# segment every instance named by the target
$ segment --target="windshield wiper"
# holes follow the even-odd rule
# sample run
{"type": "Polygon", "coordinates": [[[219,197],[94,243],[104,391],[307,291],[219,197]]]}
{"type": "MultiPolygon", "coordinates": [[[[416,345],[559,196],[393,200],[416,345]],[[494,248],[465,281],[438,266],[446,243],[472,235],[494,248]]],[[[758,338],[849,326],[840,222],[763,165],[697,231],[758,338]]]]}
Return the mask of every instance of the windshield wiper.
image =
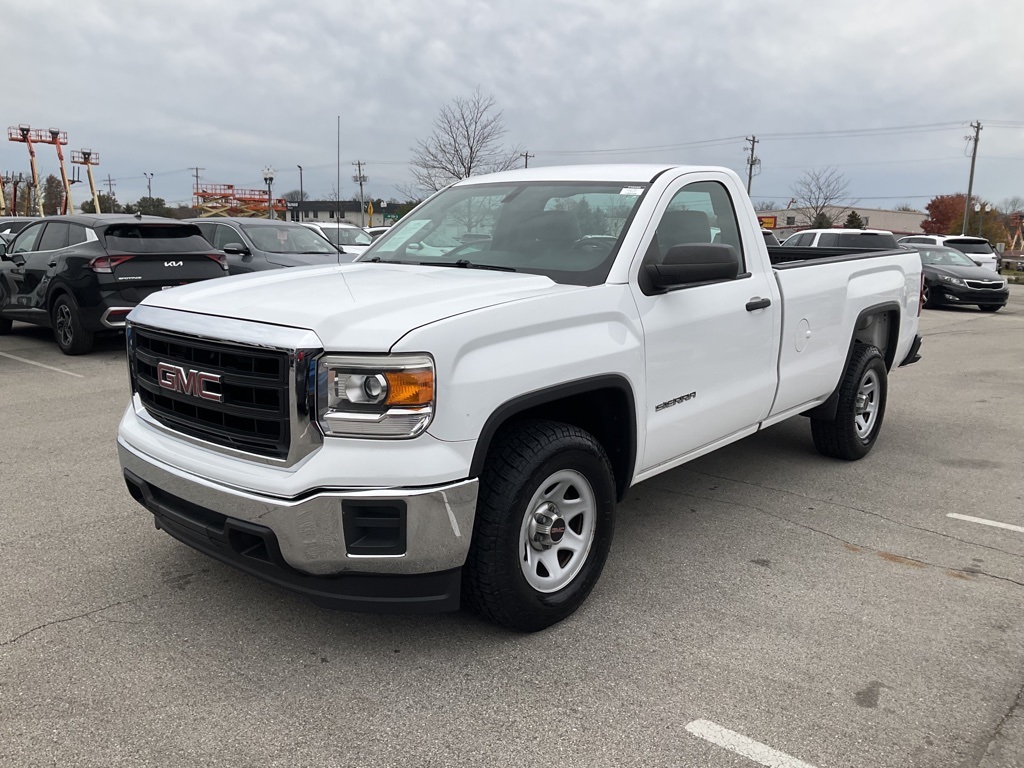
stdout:
{"type": "Polygon", "coordinates": [[[465,259],[461,259],[453,262],[419,262],[420,265],[427,266],[452,267],[471,269],[489,270],[507,272],[518,272],[515,268],[505,266],[482,264],[475,263],[465,259]]]}
{"type": "Polygon", "coordinates": [[[369,259],[361,260],[360,263],[374,263],[397,264],[417,264],[417,262],[402,260],[388,260],[382,259],[378,256],[375,256],[369,259]]]}

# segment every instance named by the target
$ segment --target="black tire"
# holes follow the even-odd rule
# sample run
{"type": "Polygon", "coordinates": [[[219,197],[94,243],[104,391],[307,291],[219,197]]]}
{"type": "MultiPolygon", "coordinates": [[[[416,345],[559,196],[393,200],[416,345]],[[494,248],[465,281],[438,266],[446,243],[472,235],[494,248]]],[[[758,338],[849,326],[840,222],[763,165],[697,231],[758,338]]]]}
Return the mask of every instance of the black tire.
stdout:
{"type": "Polygon", "coordinates": [[[887,393],[887,373],[883,357],[876,347],[864,344],[855,344],[849,364],[840,385],[838,405],[835,420],[811,419],[812,438],[818,452],[826,456],[848,460],[857,460],[866,456],[875,443],[883,422],[887,393]],[[864,395],[866,401],[858,405],[859,395],[864,395]]]}
{"type": "Polygon", "coordinates": [[[13,321],[9,319],[5,318],[0,318],[0,335],[7,335],[11,333],[12,329],[13,321]]]}
{"type": "Polygon", "coordinates": [[[93,348],[95,336],[94,332],[85,329],[82,325],[77,305],[67,294],[61,296],[56,300],[51,308],[50,316],[54,337],[61,351],[68,355],[79,355],[89,353],[93,348]]]}
{"type": "Polygon", "coordinates": [[[928,308],[934,307],[936,303],[932,294],[931,287],[925,284],[922,290],[922,303],[923,307],[928,308]]]}
{"type": "Polygon", "coordinates": [[[1002,305],[979,305],[979,310],[987,312],[995,312],[1002,308],[1002,305]]]}
{"type": "MultiPolygon", "coordinates": [[[[614,534],[615,488],[612,467],[601,444],[586,431],[563,423],[530,420],[518,423],[502,431],[491,446],[482,476],[473,538],[463,573],[463,605],[510,629],[526,632],[540,631],[571,615],[584,601],[598,580],[606,560],[614,534]],[[564,496],[563,509],[570,509],[576,502],[592,510],[593,521],[586,520],[583,512],[554,512],[556,518],[563,514],[563,533],[555,540],[568,546],[571,527],[578,541],[589,540],[585,552],[570,554],[565,564],[561,563],[566,551],[558,545],[529,544],[533,522],[544,518],[539,511],[553,488],[560,487],[557,477],[571,490],[564,496]],[[529,562],[544,557],[555,557],[562,574],[552,573],[529,562]],[[534,583],[550,576],[554,591],[539,589],[528,581],[527,571],[534,583]],[[572,496],[572,481],[563,478],[578,478],[577,497],[572,496]],[[541,499],[543,503],[531,512],[527,508],[541,499]],[[558,579],[567,579],[563,586],[558,579]]],[[[550,535],[556,534],[556,527],[551,525],[550,535]]],[[[545,535],[536,533],[534,541],[545,535]]]]}

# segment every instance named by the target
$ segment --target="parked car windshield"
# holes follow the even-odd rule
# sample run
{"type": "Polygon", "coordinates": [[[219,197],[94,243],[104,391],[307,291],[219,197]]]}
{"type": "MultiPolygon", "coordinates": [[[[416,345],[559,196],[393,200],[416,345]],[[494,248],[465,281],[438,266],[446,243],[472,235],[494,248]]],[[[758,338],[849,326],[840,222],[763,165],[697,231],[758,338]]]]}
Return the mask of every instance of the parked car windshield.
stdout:
{"type": "Polygon", "coordinates": [[[377,239],[359,261],[386,261],[500,269],[546,275],[557,282],[580,285],[598,285],[606,278],[618,248],[619,239],[648,186],[643,183],[563,182],[528,182],[453,187],[437,195],[377,239]]]}
{"type": "Polygon", "coordinates": [[[985,254],[992,254],[995,252],[987,241],[964,239],[949,239],[944,241],[944,244],[954,248],[964,253],[985,254]]]}
{"type": "Polygon", "coordinates": [[[345,246],[346,245],[369,246],[372,242],[372,237],[363,230],[355,227],[325,227],[321,230],[326,238],[337,245],[345,246]]]}
{"type": "Polygon", "coordinates": [[[899,247],[895,237],[891,234],[881,233],[864,232],[860,233],[822,233],[817,244],[821,247],[854,247],[858,248],[867,247],[880,250],[885,249],[894,249],[899,247]]]}
{"type": "Polygon", "coordinates": [[[108,250],[139,254],[152,253],[182,253],[208,250],[212,247],[195,225],[188,224],[170,225],[165,224],[127,223],[109,225],[103,233],[105,244],[108,250]]]}
{"type": "Polygon", "coordinates": [[[243,224],[242,229],[259,249],[270,253],[315,254],[319,253],[337,255],[337,249],[321,235],[307,228],[297,224],[293,226],[282,224],[277,226],[268,224],[262,225],[251,225],[243,224]]]}
{"type": "Polygon", "coordinates": [[[920,252],[922,263],[926,265],[953,266],[961,266],[972,267],[976,266],[972,260],[959,251],[952,248],[930,246],[919,246],[915,248],[920,252]]]}

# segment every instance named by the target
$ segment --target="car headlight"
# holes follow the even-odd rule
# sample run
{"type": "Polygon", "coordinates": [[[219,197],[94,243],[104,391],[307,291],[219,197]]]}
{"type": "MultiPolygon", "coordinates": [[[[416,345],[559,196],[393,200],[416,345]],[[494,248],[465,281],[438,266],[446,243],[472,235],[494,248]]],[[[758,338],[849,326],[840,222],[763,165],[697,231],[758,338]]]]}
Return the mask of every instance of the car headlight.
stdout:
{"type": "Polygon", "coordinates": [[[416,354],[385,356],[325,356],[319,360],[317,384],[318,420],[324,435],[372,438],[409,438],[417,436],[427,428],[433,416],[435,396],[433,359],[429,356],[416,354]]]}
{"type": "Polygon", "coordinates": [[[966,287],[966,282],[962,279],[955,277],[940,274],[938,277],[939,280],[946,283],[962,287],[966,287]]]}

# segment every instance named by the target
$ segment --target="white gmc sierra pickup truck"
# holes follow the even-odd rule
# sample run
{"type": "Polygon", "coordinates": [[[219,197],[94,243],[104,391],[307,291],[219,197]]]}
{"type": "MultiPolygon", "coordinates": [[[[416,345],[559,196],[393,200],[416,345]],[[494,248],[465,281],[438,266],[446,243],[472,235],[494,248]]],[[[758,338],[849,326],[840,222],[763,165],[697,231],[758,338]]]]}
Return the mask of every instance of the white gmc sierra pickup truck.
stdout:
{"type": "Polygon", "coordinates": [[[809,416],[813,443],[825,456],[858,460],[871,450],[884,419],[888,374],[918,359],[922,263],[912,250],[767,249],[754,211],[735,173],[714,167],[623,165],[529,169],[466,179],[429,198],[377,241],[356,263],[293,269],[208,281],[151,295],[131,313],[126,331],[132,398],[119,428],[118,451],[129,493],[154,515],[157,527],[204,553],[332,608],[385,611],[452,611],[462,602],[509,628],[541,630],[574,612],[598,580],[612,543],[616,503],[631,485],[795,415],[809,416]]]}

